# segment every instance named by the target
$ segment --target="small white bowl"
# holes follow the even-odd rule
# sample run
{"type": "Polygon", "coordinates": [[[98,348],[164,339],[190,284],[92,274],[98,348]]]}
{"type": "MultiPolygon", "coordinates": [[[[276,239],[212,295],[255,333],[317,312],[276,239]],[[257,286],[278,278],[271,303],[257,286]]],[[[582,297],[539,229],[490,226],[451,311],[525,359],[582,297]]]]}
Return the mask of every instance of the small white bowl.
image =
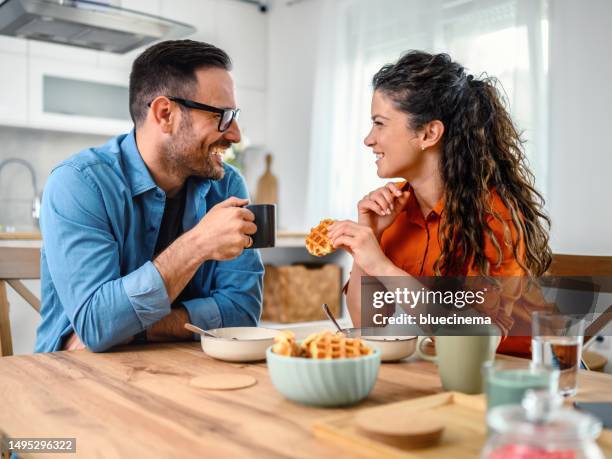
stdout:
{"type": "Polygon", "coordinates": [[[366,342],[367,345],[379,350],[381,354],[381,361],[385,362],[396,361],[411,356],[416,350],[417,336],[361,336],[361,339],[366,342]]]}
{"type": "Polygon", "coordinates": [[[216,359],[233,362],[247,362],[265,360],[266,356],[266,349],[274,344],[274,337],[278,334],[278,330],[259,327],[230,327],[208,330],[217,336],[217,338],[206,336],[201,336],[201,345],[204,352],[208,355],[216,359]]]}

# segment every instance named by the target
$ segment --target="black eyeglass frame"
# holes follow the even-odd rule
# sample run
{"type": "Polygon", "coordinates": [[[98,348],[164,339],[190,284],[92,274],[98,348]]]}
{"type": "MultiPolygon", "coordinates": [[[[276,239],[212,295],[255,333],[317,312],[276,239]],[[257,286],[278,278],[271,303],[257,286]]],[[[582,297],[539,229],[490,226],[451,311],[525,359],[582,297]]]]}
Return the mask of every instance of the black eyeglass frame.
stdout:
{"type": "MultiPolygon", "coordinates": [[[[220,114],[218,129],[219,132],[223,132],[230,128],[233,121],[238,119],[240,112],[239,108],[234,109],[224,108],[220,108],[208,105],[191,100],[172,96],[164,96],[168,99],[186,107],[199,110],[220,114]],[[223,129],[221,128],[225,118],[226,113],[231,113],[231,118],[227,121],[227,126],[223,129]]],[[[150,108],[152,102],[147,104],[150,108]]]]}

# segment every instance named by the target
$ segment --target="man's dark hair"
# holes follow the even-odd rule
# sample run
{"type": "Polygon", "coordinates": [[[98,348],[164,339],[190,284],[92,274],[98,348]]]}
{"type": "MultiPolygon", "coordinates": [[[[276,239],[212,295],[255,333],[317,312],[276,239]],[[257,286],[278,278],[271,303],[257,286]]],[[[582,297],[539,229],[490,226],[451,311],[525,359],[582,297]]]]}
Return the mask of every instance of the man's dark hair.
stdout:
{"type": "Polygon", "coordinates": [[[149,104],[156,96],[167,95],[185,98],[191,98],[196,89],[197,81],[194,70],[205,68],[220,68],[230,71],[232,65],[230,57],[222,50],[210,44],[191,40],[172,40],[158,43],[150,47],[137,57],[132,66],[129,85],[129,105],[131,117],[135,125],[139,125],[145,120],[149,104]]]}

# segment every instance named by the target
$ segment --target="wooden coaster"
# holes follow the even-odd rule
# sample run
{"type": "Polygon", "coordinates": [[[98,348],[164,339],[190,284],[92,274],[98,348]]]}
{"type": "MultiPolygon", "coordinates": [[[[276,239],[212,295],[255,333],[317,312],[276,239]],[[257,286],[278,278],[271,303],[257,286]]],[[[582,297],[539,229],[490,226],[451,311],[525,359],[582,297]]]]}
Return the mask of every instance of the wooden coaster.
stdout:
{"type": "Polygon", "coordinates": [[[190,385],[203,389],[212,390],[234,390],[246,388],[254,385],[258,382],[253,376],[234,373],[223,373],[221,374],[214,374],[196,377],[190,380],[190,385]]]}
{"type": "Polygon", "coordinates": [[[369,409],[361,412],[355,417],[355,425],[369,436],[394,446],[406,449],[428,447],[440,441],[444,426],[441,422],[427,414],[413,411],[395,412],[391,413],[380,409],[369,409]]]}

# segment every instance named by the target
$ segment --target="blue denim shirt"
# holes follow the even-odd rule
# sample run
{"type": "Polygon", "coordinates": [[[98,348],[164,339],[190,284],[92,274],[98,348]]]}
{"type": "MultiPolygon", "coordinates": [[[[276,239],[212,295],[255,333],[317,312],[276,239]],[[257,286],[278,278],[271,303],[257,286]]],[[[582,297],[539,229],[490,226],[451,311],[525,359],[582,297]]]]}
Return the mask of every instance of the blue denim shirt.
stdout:
{"type": "MultiPolygon", "coordinates": [[[[165,205],[165,192],[155,184],[137,148],[134,131],[112,139],[102,147],[84,150],[60,164],[52,171],[45,188],[40,222],[43,241],[41,256],[41,283],[42,297],[41,322],[37,331],[36,353],[60,350],[63,338],[74,330],[85,345],[94,352],[104,351],[130,338],[170,313],[171,307],[164,283],[152,260],[165,205]]],[[[238,258],[225,261],[206,261],[197,271],[185,289],[183,302],[193,324],[205,329],[234,326],[256,325],[260,317],[262,301],[263,267],[259,251],[246,249],[238,258]]],[[[225,164],[225,177],[217,181],[192,177],[188,178],[183,227],[187,232],[204,216],[208,209],[231,196],[248,198],[244,180],[234,168],[225,164]]]]}

